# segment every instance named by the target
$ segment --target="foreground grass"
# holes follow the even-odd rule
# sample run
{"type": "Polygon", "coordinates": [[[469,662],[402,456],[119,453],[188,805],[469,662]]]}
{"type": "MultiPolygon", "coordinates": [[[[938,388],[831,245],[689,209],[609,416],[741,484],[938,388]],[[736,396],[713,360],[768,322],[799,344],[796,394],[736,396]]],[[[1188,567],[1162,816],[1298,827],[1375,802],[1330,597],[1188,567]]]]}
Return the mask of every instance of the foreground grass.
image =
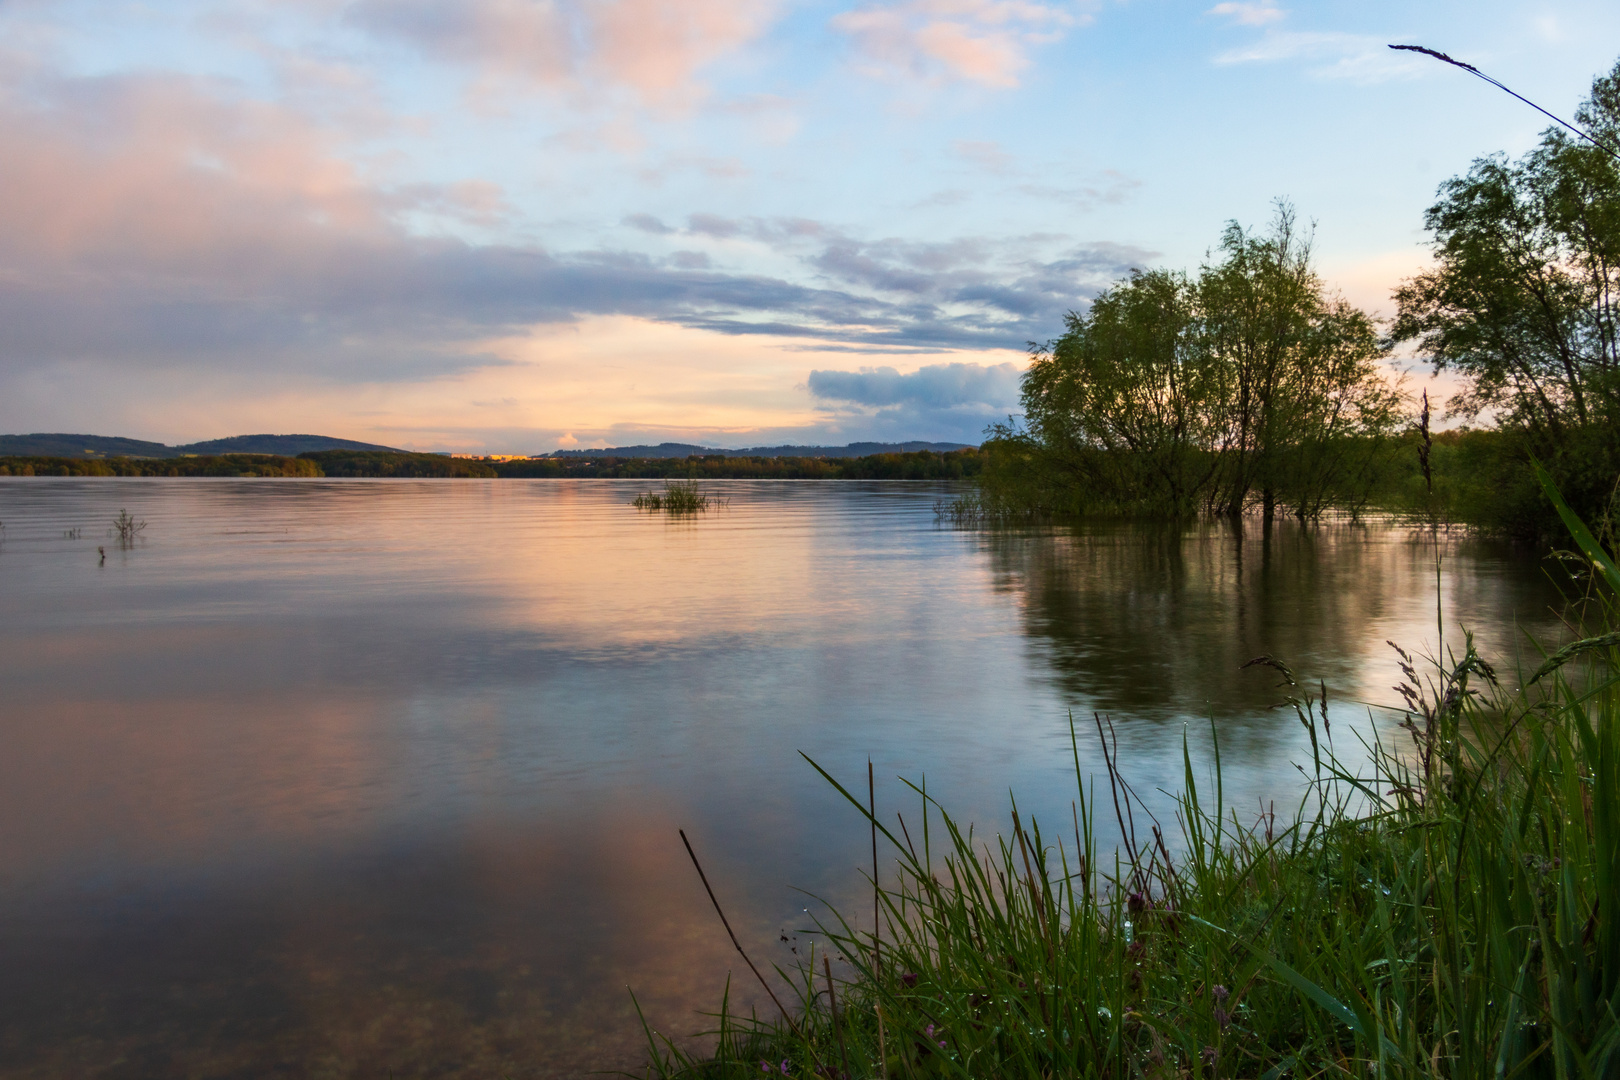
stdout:
{"type": "MultiPolygon", "coordinates": [[[[985,844],[918,789],[925,816],[890,831],[831,777],[894,855],[894,884],[873,885],[881,932],[858,931],[835,912],[825,929],[825,951],[785,977],[798,995],[779,1015],[741,1017],[721,1006],[712,1057],[694,1057],[650,1030],[651,1075],[661,1077],[1238,1077],[1620,1077],[1620,729],[1613,667],[1620,635],[1598,633],[1522,677],[1500,678],[1468,642],[1444,664],[1421,665],[1403,653],[1409,743],[1371,747],[1371,765],[1353,769],[1335,752],[1326,694],[1295,691],[1289,703],[1312,739],[1308,794],[1294,809],[1247,822],[1221,800],[1218,752],[1214,791],[1199,787],[1189,755],[1174,823],[1153,821],[1121,772],[1105,737],[1109,789],[1101,795],[1080,785],[1073,822],[1058,839],[1012,810],[1011,832],[985,844]],[[1092,822],[1099,800],[1127,842],[1100,858],[1092,822]],[[842,961],[836,982],[827,953],[842,961]]],[[[1576,537],[1610,590],[1620,575],[1594,542],[1576,537]]],[[[1614,609],[1599,601],[1594,621],[1613,627],[1614,609]]]]}

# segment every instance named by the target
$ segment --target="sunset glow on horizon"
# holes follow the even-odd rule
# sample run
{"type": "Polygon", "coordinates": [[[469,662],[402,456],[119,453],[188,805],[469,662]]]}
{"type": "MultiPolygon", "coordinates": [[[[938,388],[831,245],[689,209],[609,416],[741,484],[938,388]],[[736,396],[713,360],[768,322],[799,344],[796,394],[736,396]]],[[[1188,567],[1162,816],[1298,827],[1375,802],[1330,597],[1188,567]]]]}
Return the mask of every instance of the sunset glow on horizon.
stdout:
{"type": "Polygon", "coordinates": [[[1229,219],[1263,227],[1279,197],[1315,223],[1318,266],[1351,301],[1388,314],[1390,289],[1426,263],[1422,217],[1439,184],[1490,152],[1523,153],[1546,119],[1454,69],[1385,46],[1418,41],[1477,64],[1528,97],[1566,117],[1620,50],[1620,11],[1600,3],[1170,3],[1081,0],[186,0],[150,5],[74,0],[0,2],[0,431],[93,433],[179,443],[254,432],[311,432],[421,450],[504,453],[673,441],[728,447],[914,440],[978,442],[986,426],[1016,413],[1026,346],[1062,332],[1062,317],[1135,267],[1197,267],[1229,219]]]}

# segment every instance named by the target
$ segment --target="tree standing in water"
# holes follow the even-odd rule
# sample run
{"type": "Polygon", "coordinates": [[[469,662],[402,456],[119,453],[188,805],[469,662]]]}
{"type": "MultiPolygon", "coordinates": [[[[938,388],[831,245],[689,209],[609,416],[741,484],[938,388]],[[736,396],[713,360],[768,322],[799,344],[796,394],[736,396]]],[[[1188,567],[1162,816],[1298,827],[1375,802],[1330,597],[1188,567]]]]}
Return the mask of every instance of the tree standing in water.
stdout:
{"type": "Polygon", "coordinates": [[[1194,277],[1167,271],[1136,272],[1098,297],[1087,311],[1069,313],[1066,334],[1037,352],[1023,383],[1024,425],[992,428],[993,466],[986,478],[986,497],[1008,509],[1182,517],[1201,511],[1236,516],[1256,501],[1268,520],[1280,505],[1301,518],[1314,518],[1331,505],[1359,508],[1370,491],[1371,464],[1400,417],[1399,398],[1380,367],[1385,353],[1371,318],[1328,291],[1311,265],[1310,238],[1288,203],[1279,201],[1270,229],[1261,236],[1229,223],[1212,260],[1194,277]]]}

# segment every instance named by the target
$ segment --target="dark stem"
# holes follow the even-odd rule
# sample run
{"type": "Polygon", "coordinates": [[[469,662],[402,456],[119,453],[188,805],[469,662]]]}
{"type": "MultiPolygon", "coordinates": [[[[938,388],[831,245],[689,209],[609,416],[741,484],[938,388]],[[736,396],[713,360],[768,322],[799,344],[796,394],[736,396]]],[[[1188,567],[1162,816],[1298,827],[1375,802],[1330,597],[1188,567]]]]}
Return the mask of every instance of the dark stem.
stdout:
{"type": "Polygon", "coordinates": [[[875,781],[872,761],[869,757],[868,766],[869,790],[869,817],[871,825],[871,837],[874,899],[874,924],[873,933],[874,955],[874,970],[881,978],[880,905],[878,878],[877,830],[875,814],[875,781]]]}
{"type": "Polygon", "coordinates": [[[839,1018],[835,990],[830,968],[830,960],[825,952],[823,958],[825,975],[828,991],[830,1009],[834,1031],[839,1045],[843,1067],[843,1073],[846,1080],[851,1077],[847,1050],[839,1018]]]}
{"type": "Polygon", "coordinates": [[[802,1034],[767,982],[748,956],[735,935],[683,829],[679,829],[679,834],[718,915],[734,946],[776,1006],[786,1022],[802,1039],[802,1034]]]}

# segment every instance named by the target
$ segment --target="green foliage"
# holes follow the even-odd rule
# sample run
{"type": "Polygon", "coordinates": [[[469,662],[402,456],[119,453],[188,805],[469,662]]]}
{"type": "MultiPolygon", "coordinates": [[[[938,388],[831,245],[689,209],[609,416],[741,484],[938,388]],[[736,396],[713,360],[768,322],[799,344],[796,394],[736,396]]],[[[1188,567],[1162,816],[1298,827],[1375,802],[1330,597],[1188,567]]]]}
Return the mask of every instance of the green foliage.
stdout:
{"type": "MultiPolygon", "coordinates": [[[[1560,526],[1541,497],[1527,462],[1533,455],[1546,465],[1573,506],[1588,518],[1612,525],[1610,502],[1620,473],[1620,164],[1601,150],[1550,127],[1537,148],[1515,162],[1499,155],[1477,161],[1466,175],[1448,180],[1425,217],[1437,266],[1401,286],[1392,339],[1411,342],[1440,370],[1455,370],[1467,378],[1466,389],[1449,403],[1454,413],[1468,418],[1491,413],[1508,436],[1512,477],[1491,522],[1519,534],[1540,537],[1556,535],[1560,526]]],[[[1584,129],[1611,142],[1620,134],[1620,67],[1598,80],[1575,116],[1584,129]]]]}
{"type": "MultiPolygon", "coordinates": [[[[1416,436],[1410,432],[1392,441],[1391,460],[1378,487],[1378,503],[1386,508],[1427,516],[1431,510],[1438,520],[1456,522],[1493,534],[1549,542],[1554,528],[1562,528],[1532,470],[1533,443],[1525,429],[1511,425],[1493,428],[1460,428],[1434,433],[1431,460],[1435,497],[1427,499],[1416,453],[1416,436]]],[[[1583,514],[1601,534],[1612,535],[1617,519],[1612,487],[1604,490],[1599,479],[1606,448],[1600,446],[1600,432],[1590,429],[1571,433],[1572,452],[1560,455],[1566,479],[1574,475],[1587,482],[1571,484],[1571,490],[1583,493],[1598,509],[1583,514]]]]}
{"type": "Polygon", "coordinates": [[[299,459],[311,462],[319,471],[318,475],[333,477],[410,478],[492,478],[499,475],[491,463],[436,454],[341,450],[302,453],[299,459]]]}
{"type": "Polygon", "coordinates": [[[982,456],[976,448],[938,453],[929,451],[878,454],[855,458],[835,459],[838,479],[863,480],[957,480],[975,477],[982,470],[982,456]]]}
{"type": "Polygon", "coordinates": [[[1197,292],[1183,275],[1159,271],[1138,274],[1098,297],[1087,314],[1070,313],[1067,333],[1036,359],[1023,382],[1026,423],[1037,447],[1051,456],[1047,468],[1072,472],[1072,486],[1120,511],[1141,502],[1181,516],[1194,511],[1212,475],[1219,418],[1203,405],[1222,396],[1220,366],[1197,344],[1197,292]]]}
{"type": "MultiPolygon", "coordinates": [[[[795,1077],[1135,1077],[1610,1078],[1620,1067],[1620,723],[1614,596],[1605,585],[1588,610],[1595,631],[1537,679],[1500,678],[1469,641],[1426,667],[1402,652],[1402,745],[1371,745],[1370,765],[1354,766],[1336,750],[1326,694],[1290,689],[1287,704],[1310,737],[1309,785],[1292,813],[1267,810],[1251,824],[1224,803],[1217,742],[1214,787],[1201,783],[1187,750],[1175,822],[1165,831],[1135,796],[1099,719],[1109,791],[1079,779],[1072,834],[1060,838],[1012,809],[1010,832],[984,843],[916,786],[920,814],[891,831],[824,771],[891,852],[891,878],[874,885],[882,931],[859,930],[835,912],[824,927],[824,949],[847,962],[835,1009],[815,967],[782,973],[799,992],[792,1018],[720,1015],[713,1056],[697,1058],[654,1036],[650,1076],[754,1078],[763,1070],[795,1077]],[[1115,815],[1124,844],[1100,857],[1092,817],[1099,803],[1115,815]]],[[[1287,665],[1266,660],[1294,688],[1287,665]]]]}
{"type": "Polygon", "coordinates": [[[1007,513],[1142,515],[1180,519],[1202,511],[1238,515],[1255,501],[1269,518],[1278,508],[1312,519],[1331,507],[1360,510],[1373,492],[1387,442],[1399,419],[1399,398],[1378,370],[1384,352],[1370,317],[1328,292],[1310,265],[1310,247],[1287,204],[1280,204],[1269,234],[1258,237],[1231,223],[1221,240],[1219,260],[1202,267],[1197,277],[1163,271],[1137,272],[1098,297],[1087,312],[1069,314],[1066,334],[1037,352],[1023,383],[1024,427],[994,427],[983,484],[985,504],[1007,513]]]}

